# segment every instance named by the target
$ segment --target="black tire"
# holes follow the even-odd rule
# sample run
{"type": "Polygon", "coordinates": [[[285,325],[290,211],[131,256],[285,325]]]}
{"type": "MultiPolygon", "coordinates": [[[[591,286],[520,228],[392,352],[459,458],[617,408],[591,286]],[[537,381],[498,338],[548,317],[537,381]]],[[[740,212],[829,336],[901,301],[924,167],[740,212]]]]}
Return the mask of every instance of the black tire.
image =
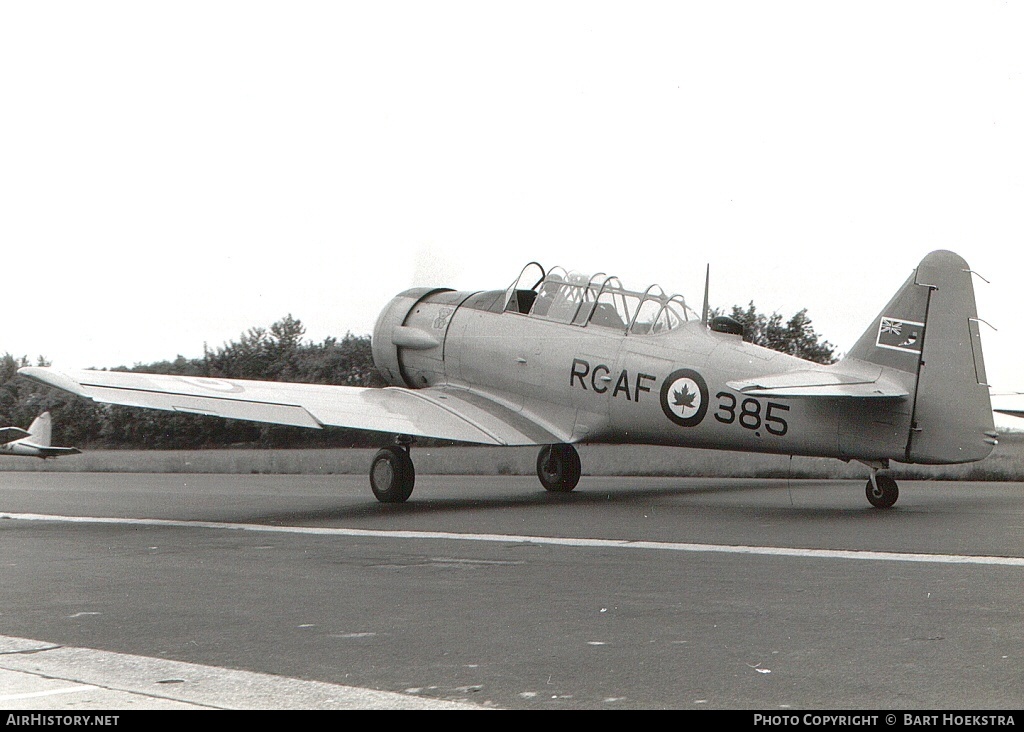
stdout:
{"type": "Polygon", "coordinates": [[[537,466],[537,473],[540,481],[546,490],[554,492],[570,492],[576,487],[581,476],[581,463],[577,450],[570,444],[557,444],[543,447],[538,455],[537,466]]]}
{"type": "Polygon", "coordinates": [[[378,451],[371,464],[370,475],[371,488],[378,501],[385,503],[404,503],[412,493],[415,481],[415,469],[407,450],[398,446],[388,446],[378,451]]]}
{"type": "Polygon", "coordinates": [[[896,503],[899,493],[896,481],[891,477],[884,475],[875,475],[874,485],[870,479],[866,485],[866,495],[869,502],[876,508],[890,508],[896,503]]]}

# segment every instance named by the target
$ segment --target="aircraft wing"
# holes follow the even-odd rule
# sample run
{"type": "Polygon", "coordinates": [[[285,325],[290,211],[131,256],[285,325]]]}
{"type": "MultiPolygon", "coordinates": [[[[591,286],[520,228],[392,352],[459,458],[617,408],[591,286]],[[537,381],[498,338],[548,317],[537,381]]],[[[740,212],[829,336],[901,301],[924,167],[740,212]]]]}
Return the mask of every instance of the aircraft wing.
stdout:
{"type": "Polygon", "coordinates": [[[0,429],[0,444],[2,444],[29,436],[29,432],[23,429],[16,427],[4,427],[0,429]]]}
{"type": "Polygon", "coordinates": [[[880,371],[874,377],[841,373],[832,371],[800,370],[750,379],[727,382],[728,386],[737,391],[754,396],[789,397],[877,398],[902,398],[909,396],[909,391],[898,384],[881,378],[880,371]]]}
{"type": "Polygon", "coordinates": [[[488,395],[450,387],[434,387],[414,390],[394,387],[374,388],[86,370],[60,370],[49,367],[23,367],[18,372],[28,378],[98,402],[311,428],[335,426],[494,445],[538,445],[569,441],[569,435],[526,418],[488,395]]]}
{"type": "Polygon", "coordinates": [[[80,454],[80,450],[74,447],[66,447],[44,446],[35,445],[30,443],[24,443],[40,451],[41,455],[44,457],[58,457],[63,455],[80,454]]]}

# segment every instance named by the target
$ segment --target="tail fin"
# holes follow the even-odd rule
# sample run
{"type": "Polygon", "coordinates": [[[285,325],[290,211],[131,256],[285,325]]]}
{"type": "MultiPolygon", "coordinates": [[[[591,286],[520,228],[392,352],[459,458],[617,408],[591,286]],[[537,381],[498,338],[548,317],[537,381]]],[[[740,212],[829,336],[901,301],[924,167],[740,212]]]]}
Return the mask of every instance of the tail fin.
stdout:
{"type": "Polygon", "coordinates": [[[40,447],[47,447],[51,446],[52,434],[52,419],[50,413],[47,411],[36,417],[28,428],[29,436],[25,438],[25,441],[40,447]]]}
{"type": "Polygon", "coordinates": [[[987,384],[971,272],[966,262],[956,253],[940,250],[928,254],[843,360],[855,359],[909,374],[914,384],[911,425],[906,451],[906,462],[925,463],[956,463],[980,460],[991,452],[995,436],[989,389],[987,384]]]}

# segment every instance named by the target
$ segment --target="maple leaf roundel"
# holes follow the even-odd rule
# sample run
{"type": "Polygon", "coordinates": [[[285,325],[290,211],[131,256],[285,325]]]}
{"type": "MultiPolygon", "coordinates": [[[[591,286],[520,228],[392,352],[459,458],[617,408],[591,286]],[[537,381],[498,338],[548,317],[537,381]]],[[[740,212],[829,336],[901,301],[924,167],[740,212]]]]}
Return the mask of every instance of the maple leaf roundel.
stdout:
{"type": "Polygon", "coordinates": [[[700,374],[690,369],[680,369],[671,373],[663,382],[660,392],[660,402],[664,413],[675,424],[686,427],[697,426],[703,419],[708,409],[708,389],[706,383],[700,374]]]}

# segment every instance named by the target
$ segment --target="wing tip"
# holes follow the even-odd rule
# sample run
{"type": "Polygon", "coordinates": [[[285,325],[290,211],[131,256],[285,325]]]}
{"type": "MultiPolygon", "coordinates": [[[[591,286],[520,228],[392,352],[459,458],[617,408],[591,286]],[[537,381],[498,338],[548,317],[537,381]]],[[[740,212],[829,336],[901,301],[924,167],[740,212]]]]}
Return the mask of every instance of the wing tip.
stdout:
{"type": "Polygon", "coordinates": [[[84,397],[89,397],[84,392],[80,383],[65,373],[51,367],[37,367],[29,366],[18,368],[18,374],[36,382],[51,386],[84,397]]]}

